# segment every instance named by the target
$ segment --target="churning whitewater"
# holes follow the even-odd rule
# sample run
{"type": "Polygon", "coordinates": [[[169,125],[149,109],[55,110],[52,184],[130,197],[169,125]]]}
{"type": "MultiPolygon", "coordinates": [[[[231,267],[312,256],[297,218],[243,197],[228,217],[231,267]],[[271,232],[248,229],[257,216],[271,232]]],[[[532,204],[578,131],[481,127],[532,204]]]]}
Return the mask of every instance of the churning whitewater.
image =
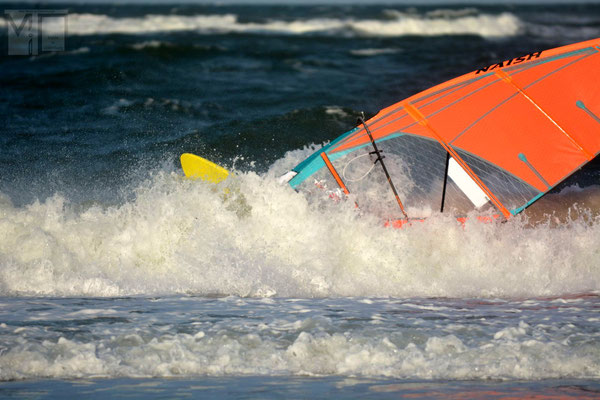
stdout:
{"type": "Polygon", "coordinates": [[[599,379],[598,333],[582,335],[581,330],[594,331],[599,319],[588,310],[596,303],[595,297],[517,301],[358,299],[241,299],[237,297],[213,298],[186,297],[86,299],[34,299],[24,303],[14,298],[2,301],[0,333],[3,345],[0,355],[0,378],[4,380],[35,378],[84,378],[212,376],[242,375],[383,377],[402,379],[528,379],[599,379]],[[550,323],[547,317],[550,310],[559,310],[558,324],[550,323]],[[168,319],[158,319],[160,315],[169,315],[168,319]]]}
{"type": "Polygon", "coordinates": [[[588,214],[559,226],[550,222],[529,226],[523,217],[504,223],[484,224],[470,221],[464,228],[450,216],[437,216],[404,229],[385,228],[383,221],[354,209],[352,201],[337,203],[325,196],[310,199],[277,182],[277,176],[310,152],[313,148],[289,153],[264,174],[238,171],[233,178],[217,185],[183,179],[181,172],[162,168],[137,187],[134,199],[118,205],[72,204],[59,194],[23,207],[14,207],[6,197],[1,203],[0,250],[2,255],[1,294],[7,296],[116,296],[150,294],[232,295],[246,297],[328,297],[351,296],[382,297],[532,297],[594,292],[600,288],[598,267],[595,263],[600,246],[598,219],[588,214]]]}

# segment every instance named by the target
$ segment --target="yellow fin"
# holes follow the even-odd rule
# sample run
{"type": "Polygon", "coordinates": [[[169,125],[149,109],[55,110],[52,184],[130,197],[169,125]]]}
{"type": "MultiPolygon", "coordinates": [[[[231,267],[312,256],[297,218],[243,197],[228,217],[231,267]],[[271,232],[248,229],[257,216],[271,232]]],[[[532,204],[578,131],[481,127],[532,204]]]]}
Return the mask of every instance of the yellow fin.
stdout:
{"type": "Polygon", "coordinates": [[[183,171],[186,177],[193,179],[199,179],[215,183],[218,183],[224,180],[228,177],[229,173],[226,169],[214,163],[196,155],[188,153],[185,153],[181,155],[180,159],[183,171]]]}

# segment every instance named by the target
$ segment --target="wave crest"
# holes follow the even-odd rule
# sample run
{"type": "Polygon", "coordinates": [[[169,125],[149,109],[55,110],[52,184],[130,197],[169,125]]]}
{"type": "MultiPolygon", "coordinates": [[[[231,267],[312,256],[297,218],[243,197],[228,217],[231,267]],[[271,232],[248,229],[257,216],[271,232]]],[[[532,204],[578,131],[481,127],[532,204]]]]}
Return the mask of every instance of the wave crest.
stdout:
{"type": "MultiPolygon", "coordinates": [[[[385,15],[386,19],[328,18],[311,18],[288,21],[274,19],[263,22],[241,22],[237,15],[233,14],[183,16],[185,15],[147,15],[143,17],[117,18],[102,14],[74,13],[68,15],[68,35],[139,34],[181,31],[192,31],[203,34],[220,34],[233,33],[305,35],[322,34],[336,36],[346,36],[350,35],[380,37],[396,37],[410,35],[426,36],[447,35],[476,35],[488,38],[514,36],[521,31],[522,24],[518,17],[508,12],[495,15],[491,14],[479,14],[470,9],[466,11],[441,10],[425,15],[398,13],[390,14],[389,10],[385,15]]],[[[43,28],[50,33],[62,33],[64,28],[61,21],[49,21],[43,28]]],[[[0,26],[7,26],[7,22],[0,19],[0,26]]]]}

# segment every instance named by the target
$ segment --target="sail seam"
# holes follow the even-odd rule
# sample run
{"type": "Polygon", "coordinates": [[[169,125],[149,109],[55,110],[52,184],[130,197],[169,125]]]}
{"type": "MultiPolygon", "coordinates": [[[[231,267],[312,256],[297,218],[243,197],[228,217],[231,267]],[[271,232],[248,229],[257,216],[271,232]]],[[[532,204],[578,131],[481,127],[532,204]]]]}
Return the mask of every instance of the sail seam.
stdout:
{"type": "Polygon", "coordinates": [[[404,108],[413,119],[421,125],[427,128],[444,148],[458,163],[484,192],[492,202],[503,214],[508,219],[512,214],[508,210],[472,170],[468,165],[452,147],[446,143],[438,133],[431,125],[427,119],[414,105],[409,102],[404,103],[404,108]]]}
{"type": "MultiPolygon", "coordinates": [[[[489,110],[477,119],[456,136],[456,137],[448,142],[453,145],[461,136],[467,132],[483,119],[489,115],[503,105],[515,97],[519,94],[518,90],[517,92],[511,95],[501,102],[489,110]]],[[[590,56],[592,54],[588,54],[577,59],[572,61],[549,73],[537,79],[524,87],[527,89],[561,70],[570,66],[590,56]]],[[[513,72],[512,77],[518,73],[525,71],[525,69],[513,72]]],[[[489,84],[497,83],[497,80],[489,84]]]]}
{"type": "Polygon", "coordinates": [[[514,81],[507,73],[502,70],[498,70],[494,73],[504,81],[512,86],[533,105],[553,124],[568,138],[571,143],[577,147],[579,151],[583,152],[590,161],[594,156],[588,151],[578,142],[553,118],[534,100],[517,84],[514,81]]]}
{"type": "Polygon", "coordinates": [[[551,186],[536,168],[531,164],[527,158],[524,153],[519,153],[518,156],[519,159],[536,175],[545,186],[550,190],[551,186]]]}

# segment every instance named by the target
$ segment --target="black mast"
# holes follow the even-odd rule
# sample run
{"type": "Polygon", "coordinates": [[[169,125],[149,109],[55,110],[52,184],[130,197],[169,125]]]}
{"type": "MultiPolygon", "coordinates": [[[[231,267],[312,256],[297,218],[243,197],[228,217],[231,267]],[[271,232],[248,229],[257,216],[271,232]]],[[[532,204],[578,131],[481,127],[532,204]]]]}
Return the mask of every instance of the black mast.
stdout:
{"type": "Polygon", "coordinates": [[[443,188],[441,202],[440,212],[443,213],[444,209],[445,200],[447,184],[449,165],[450,155],[447,151],[446,156],[445,170],[444,177],[443,188]]]}
{"type": "Polygon", "coordinates": [[[375,154],[377,157],[375,164],[379,161],[382,167],[388,182],[392,190],[398,204],[405,218],[408,219],[408,216],[400,199],[396,189],[394,185],[383,160],[384,156],[381,155],[381,150],[379,150],[373,137],[364,119],[364,113],[361,113],[358,119],[358,123],[363,125],[366,131],[373,146],[374,150],[371,154],[375,154]]]}

